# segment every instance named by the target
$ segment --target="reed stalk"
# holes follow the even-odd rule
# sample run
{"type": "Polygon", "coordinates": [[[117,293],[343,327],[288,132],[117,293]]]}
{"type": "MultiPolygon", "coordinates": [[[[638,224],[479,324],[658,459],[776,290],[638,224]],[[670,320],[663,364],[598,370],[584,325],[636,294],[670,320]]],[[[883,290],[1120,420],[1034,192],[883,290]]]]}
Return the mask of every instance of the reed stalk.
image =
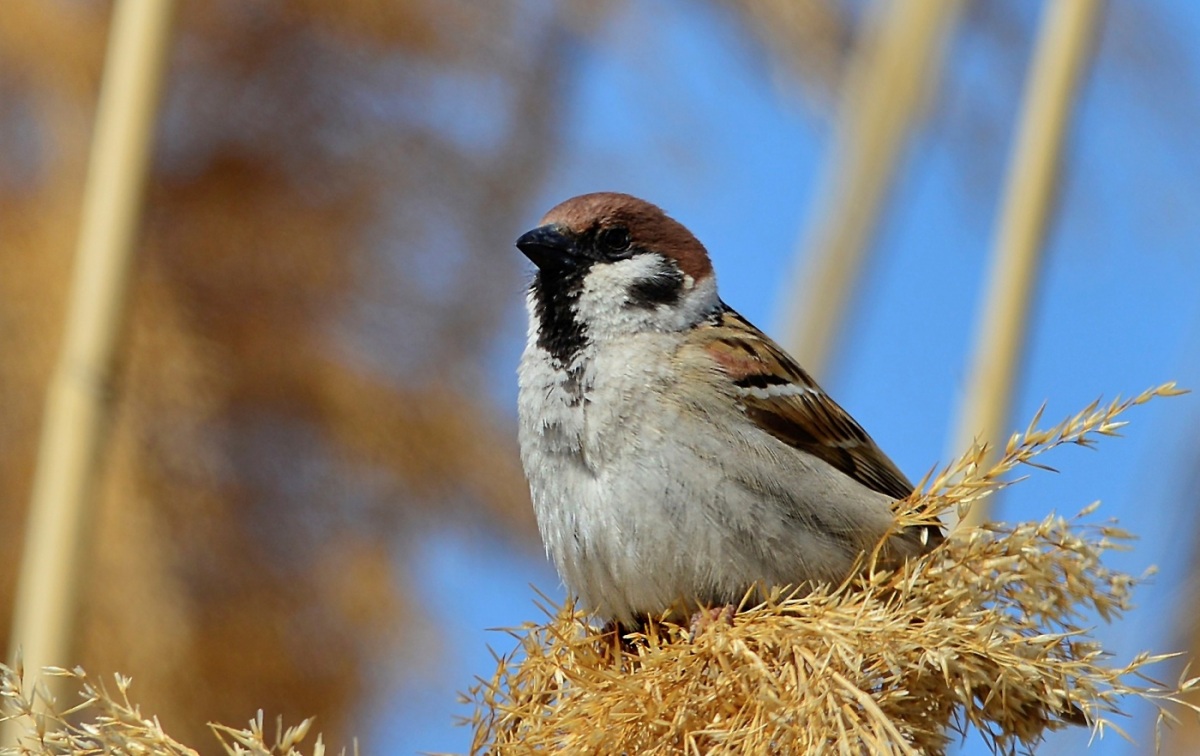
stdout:
{"type": "MultiPolygon", "coordinates": [[[[1010,416],[1027,337],[1030,311],[1049,219],[1054,206],[1062,152],[1070,117],[1101,15],[1101,0],[1057,0],[1046,4],[1030,71],[1017,137],[1005,190],[987,282],[987,291],[975,339],[964,399],[952,448],[961,449],[976,440],[997,448],[1010,416]]],[[[964,523],[976,526],[988,517],[989,505],[972,508],[964,523]]]]}
{"type": "MultiPolygon", "coordinates": [[[[63,341],[56,368],[48,388],[17,591],[10,658],[20,658],[35,680],[45,665],[70,665],[80,582],[87,560],[90,513],[101,477],[99,471],[109,427],[113,401],[115,361],[121,346],[128,290],[143,201],[143,190],[153,143],[158,101],[166,65],[173,0],[118,0],[114,8],[98,105],[63,341]]],[[[13,742],[9,730],[3,740],[13,742]]]]}

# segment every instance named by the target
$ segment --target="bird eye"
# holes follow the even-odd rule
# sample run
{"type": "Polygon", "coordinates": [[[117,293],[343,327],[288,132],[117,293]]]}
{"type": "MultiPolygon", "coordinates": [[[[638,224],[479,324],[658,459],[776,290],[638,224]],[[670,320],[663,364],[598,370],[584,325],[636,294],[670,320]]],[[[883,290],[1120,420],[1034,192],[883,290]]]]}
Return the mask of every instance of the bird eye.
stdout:
{"type": "Polygon", "coordinates": [[[597,249],[607,257],[616,257],[623,256],[630,247],[631,239],[628,229],[622,226],[616,226],[603,229],[597,234],[597,249]]]}

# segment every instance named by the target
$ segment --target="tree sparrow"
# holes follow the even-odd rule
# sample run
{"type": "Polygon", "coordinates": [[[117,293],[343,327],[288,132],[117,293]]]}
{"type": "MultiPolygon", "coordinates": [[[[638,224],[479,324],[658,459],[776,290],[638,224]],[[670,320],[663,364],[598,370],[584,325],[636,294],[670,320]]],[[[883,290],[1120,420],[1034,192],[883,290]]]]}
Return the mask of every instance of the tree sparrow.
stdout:
{"type": "MultiPolygon", "coordinates": [[[[571,198],[550,210],[536,228],[520,236],[515,245],[538,267],[526,297],[529,318],[528,339],[519,367],[519,434],[521,454],[542,539],[566,586],[601,617],[629,626],[664,613],[683,618],[700,608],[737,604],[753,586],[842,581],[894,526],[893,501],[909,496],[912,485],[855,421],[778,345],[720,300],[707,250],[687,229],[651,203],[620,193],[594,193],[571,198]]],[[[902,558],[925,552],[943,538],[936,526],[892,533],[884,552],[902,558]]]]}

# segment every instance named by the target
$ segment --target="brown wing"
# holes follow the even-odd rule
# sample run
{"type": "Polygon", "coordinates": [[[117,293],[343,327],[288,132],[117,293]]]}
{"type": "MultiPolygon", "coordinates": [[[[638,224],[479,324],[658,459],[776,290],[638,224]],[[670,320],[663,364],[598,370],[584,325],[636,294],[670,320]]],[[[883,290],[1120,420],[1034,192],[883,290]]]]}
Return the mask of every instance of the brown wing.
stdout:
{"type": "Polygon", "coordinates": [[[829,397],[801,367],[776,344],[736,312],[727,308],[711,326],[705,327],[705,347],[730,377],[748,418],[772,436],[789,445],[820,458],[868,488],[896,499],[903,499],[912,492],[913,486],[856,421],[829,397]]]}

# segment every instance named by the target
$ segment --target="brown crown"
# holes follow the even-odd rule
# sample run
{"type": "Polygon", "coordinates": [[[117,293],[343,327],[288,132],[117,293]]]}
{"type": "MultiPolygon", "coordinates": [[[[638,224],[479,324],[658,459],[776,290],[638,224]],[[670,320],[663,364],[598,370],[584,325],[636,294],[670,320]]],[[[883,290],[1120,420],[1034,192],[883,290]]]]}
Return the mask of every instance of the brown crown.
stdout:
{"type": "Polygon", "coordinates": [[[542,224],[554,224],[565,228],[571,233],[580,235],[598,226],[604,228],[619,225],[626,225],[635,246],[654,251],[676,261],[681,271],[698,281],[712,275],[712,268],[706,249],[687,228],[667,215],[656,205],[626,194],[607,192],[598,192],[573,197],[552,208],[542,219],[542,224]]]}

